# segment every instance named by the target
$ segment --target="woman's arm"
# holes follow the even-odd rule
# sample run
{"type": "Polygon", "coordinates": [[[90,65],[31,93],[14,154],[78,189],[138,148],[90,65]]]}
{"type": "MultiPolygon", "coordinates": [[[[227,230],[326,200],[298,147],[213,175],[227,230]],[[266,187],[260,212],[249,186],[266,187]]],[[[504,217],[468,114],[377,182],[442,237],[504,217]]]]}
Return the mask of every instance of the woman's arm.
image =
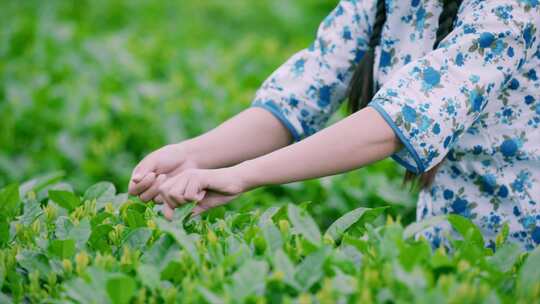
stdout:
{"type": "Polygon", "coordinates": [[[372,108],[368,107],[313,135],[300,142],[255,159],[244,162],[230,169],[238,176],[243,191],[264,185],[273,184],[281,184],[336,174],[356,169],[370,163],[386,158],[399,149],[401,143],[393,131],[377,111],[372,108]]]}
{"type": "Polygon", "coordinates": [[[173,208],[188,201],[200,201],[193,213],[197,214],[214,207],[225,203],[238,194],[263,185],[280,184],[331,175],[352,170],[384,158],[392,154],[400,148],[400,142],[391,128],[375,109],[368,107],[313,135],[299,142],[263,156],[242,163],[232,167],[213,170],[187,170],[176,176],[167,180],[160,188],[160,194],[169,207],[173,208]]]}
{"type": "Polygon", "coordinates": [[[268,153],[292,143],[292,136],[285,126],[273,115],[269,112],[261,108],[254,107],[245,110],[236,115],[215,128],[199,136],[184,142],[189,155],[199,168],[220,168],[230,166],[268,153]]]}
{"type": "Polygon", "coordinates": [[[173,176],[191,168],[209,169],[227,167],[270,152],[289,144],[292,140],[291,134],[277,118],[269,112],[260,108],[250,108],[245,110],[213,129],[197,137],[175,144],[165,146],[147,155],[134,169],[129,185],[129,194],[137,195],[144,201],[155,200],[158,193],[158,188],[167,176],[173,176]]]}

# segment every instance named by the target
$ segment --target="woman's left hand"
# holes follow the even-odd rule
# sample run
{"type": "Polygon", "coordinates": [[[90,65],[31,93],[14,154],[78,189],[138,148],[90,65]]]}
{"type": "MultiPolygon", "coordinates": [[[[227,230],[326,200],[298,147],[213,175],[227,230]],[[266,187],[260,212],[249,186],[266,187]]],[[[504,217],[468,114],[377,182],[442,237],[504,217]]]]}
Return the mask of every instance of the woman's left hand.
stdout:
{"type": "Polygon", "coordinates": [[[233,167],[230,168],[216,169],[212,170],[208,169],[188,169],[162,183],[159,189],[159,193],[163,202],[167,204],[169,208],[165,214],[167,218],[171,219],[173,209],[185,203],[194,201],[198,202],[193,211],[194,216],[214,207],[227,203],[243,192],[247,190],[241,179],[233,167]]]}

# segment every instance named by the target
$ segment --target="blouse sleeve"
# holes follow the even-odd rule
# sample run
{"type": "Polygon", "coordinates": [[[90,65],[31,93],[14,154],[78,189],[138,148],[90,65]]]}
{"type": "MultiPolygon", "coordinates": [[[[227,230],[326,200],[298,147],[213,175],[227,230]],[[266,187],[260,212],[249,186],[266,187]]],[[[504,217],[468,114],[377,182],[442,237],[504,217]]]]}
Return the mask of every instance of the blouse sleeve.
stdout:
{"type": "Polygon", "coordinates": [[[341,102],[345,98],[347,86],[355,65],[361,58],[367,48],[370,26],[375,13],[375,1],[371,0],[360,1],[354,0],[341,0],[337,6],[323,21],[319,27],[316,38],[309,48],[302,50],[295,54],[266,79],[257,93],[251,106],[264,108],[273,113],[289,130],[296,142],[322,129],[329,118],[337,109],[341,102]]]}
{"type": "Polygon", "coordinates": [[[475,121],[482,114],[490,115],[484,111],[488,102],[496,102],[498,95],[504,90],[515,89],[516,84],[513,76],[528,59],[533,56],[538,49],[538,27],[540,20],[539,7],[528,4],[524,1],[465,1],[460,10],[455,28],[443,41],[437,49],[403,67],[378,91],[369,105],[377,110],[392,128],[403,144],[404,148],[393,155],[394,159],[411,171],[417,173],[425,172],[441,161],[460,137],[475,121]]]}

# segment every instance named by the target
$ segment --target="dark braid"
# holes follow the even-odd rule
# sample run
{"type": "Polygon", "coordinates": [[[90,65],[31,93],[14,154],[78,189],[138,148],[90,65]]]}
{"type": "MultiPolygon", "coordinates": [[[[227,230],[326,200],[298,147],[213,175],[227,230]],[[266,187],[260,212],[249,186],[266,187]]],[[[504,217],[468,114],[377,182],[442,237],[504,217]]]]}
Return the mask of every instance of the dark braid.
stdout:
{"type": "Polygon", "coordinates": [[[354,72],[348,88],[349,109],[351,113],[353,113],[367,106],[374,94],[374,81],[373,77],[374,55],[375,48],[380,44],[382,29],[386,20],[386,11],[385,0],[377,0],[377,9],[374,24],[370,38],[369,44],[369,48],[363,56],[360,62],[357,66],[354,72]]]}
{"type": "MultiPolygon", "coordinates": [[[[349,110],[353,113],[367,106],[373,97],[374,93],[374,81],[373,77],[374,55],[375,47],[380,44],[382,29],[386,20],[386,13],[385,0],[378,0],[375,20],[369,44],[369,48],[355,69],[348,88],[349,110]]],[[[462,1],[460,0],[443,0],[443,9],[438,21],[438,29],[436,33],[436,38],[433,49],[436,49],[444,38],[452,31],[459,7],[462,1]]],[[[413,182],[416,180],[422,188],[426,188],[431,185],[441,162],[436,166],[419,176],[410,171],[406,171],[404,182],[413,182]]]]}
{"type": "Polygon", "coordinates": [[[443,8],[442,12],[439,17],[438,24],[438,28],[436,34],[436,40],[433,48],[436,49],[441,41],[452,31],[454,23],[457,17],[457,13],[462,1],[461,0],[457,1],[445,0],[443,2],[443,8]]]}

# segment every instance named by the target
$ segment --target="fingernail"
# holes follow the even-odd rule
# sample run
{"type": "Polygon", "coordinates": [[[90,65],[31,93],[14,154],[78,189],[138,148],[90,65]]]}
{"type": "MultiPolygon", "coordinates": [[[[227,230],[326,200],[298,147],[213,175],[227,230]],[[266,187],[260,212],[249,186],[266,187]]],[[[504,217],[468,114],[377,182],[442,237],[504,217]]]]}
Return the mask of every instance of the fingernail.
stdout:
{"type": "Polygon", "coordinates": [[[134,175],[132,179],[133,179],[133,181],[138,183],[139,182],[142,180],[143,176],[143,175],[139,173],[139,174],[134,175]]]}
{"type": "Polygon", "coordinates": [[[196,201],[200,201],[204,198],[205,194],[203,191],[202,193],[201,193],[197,196],[196,201]]]}

